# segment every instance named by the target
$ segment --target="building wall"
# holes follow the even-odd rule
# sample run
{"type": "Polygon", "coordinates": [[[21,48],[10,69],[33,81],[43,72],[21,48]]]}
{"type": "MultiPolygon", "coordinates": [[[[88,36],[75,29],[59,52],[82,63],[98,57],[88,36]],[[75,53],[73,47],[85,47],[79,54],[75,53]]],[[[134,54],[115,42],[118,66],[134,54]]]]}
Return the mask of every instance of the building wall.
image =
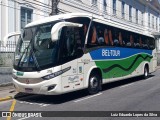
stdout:
{"type": "MultiPolygon", "coordinates": [[[[152,5],[151,6],[151,2],[147,2],[146,0],[116,0],[116,15],[113,14],[113,0],[106,0],[107,6],[107,10],[105,13],[103,10],[104,3],[103,0],[96,0],[98,1],[96,6],[94,5],[92,5],[92,0],[82,0],[78,2],[78,0],[60,0],[58,7],[60,11],[64,11],[59,13],[78,12],[85,12],[94,14],[102,16],[104,16],[104,18],[109,19],[112,21],[118,22],[131,28],[128,29],[136,30],[138,32],[142,33],[144,32],[148,34],[152,34],[154,32],[160,32],[160,8],[158,9],[152,5]],[[125,18],[122,18],[122,1],[125,2],[125,18]],[[129,20],[129,8],[130,4],[132,7],[132,21],[129,20]],[[151,27],[148,26],[148,15],[150,12],[150,19],[151,27]],[[136,23],[136,9],[138,9],[138,23],[136,23]],[[152,26],[153,22],[154,24],[154,29],[152,26]],[[151,18],[154,16],[154,19],[151,18]],[[157,24],[156,21],[156,17],[157,19],[157,24]],[[157,29],[156,27],[157,25],[157,29]]],[[[157,40],[157,46],[159,52],[160,50],[160,39],[158,42],[157,40]]],[[[153,0],[154,3],[155,0],[153,0]]]]}
{"type": "MultiPolygon", "coordinates": [[[[155,32],[156,32],[160,31],[160,11],[158,12],[154,9],[149,6],[144,4],[147,2],[143,2],[146,0],[116,0],[116,15],[113,15],[113,0],[106,0],[107,7],[105,12],[104,9],[104,0],[97,0],[97,4],[92,4],[92,0],[60,0],[59,4],[58,5],[59,13],[79,12],[83,12],[96,14],[102,16],[104,16],[111,19],[122,23],[122,24],[126,24],[131,26],[137,26],[136,30],[139,26],[139,29],[143,29],[143,31],[150,33],[154,31],[155,32]],[[126,18],[122,19],[122,1],[126,2],[125,3],[125,17],[126,18]],[[129,5],[133,6],[132,7],[132,21],[129,21],[129,5]],[[151,27],[148,27],[148,13],[150,13],[150,17],[151,27]],[[138,9],[138,24],[136,24],[136,9],[138,9]],[[152,28],[152,25],[153,21],[152,16],[154,16],[154,28],[152,28]],[[156,27],[156,17],[157,19],[157,30],[156,27]],[[143,20],[143,24],[142,26],[142,22],[143,20]],[[142,15],[143,12],[143,17],[142,15]]],[[[31,9],[33,10],[32,19],[32,21],[34,21],[42,18],[48,16],[51,11],[51,0],[35,0],[37,1],[29,0],[1,0],[2,5],[0,5],[0,40],[2,40],[5,35],[10,32],[16,31],[20,31],[21,30],[21,26],[20,22],[21,18],[21,9],[22,7],[26,8],[31,9]]],[[[11,40],[12,41],[13,37],[11,40]]]]}
{"type": "Polygon", "coordinates": [[[1,6],[2,0],[0,0],[0,41],[1,39],[1,28],[2,30],[1,22],[1,18],[2,20],[1,15],[2,17],[1,13],[2,5],[1,6]]]}
{"type": "MultiPolygon", "coordinates": [[[[49,16],[50,11],[51,7],[49,4],[49,1],[51,0],[35,0],[37,1],[29,0],[1,0],[0,11],[0,39],[1,41],[4,37],[6,35],[11,32],[20,31],[21,29],[21,9],[22,7],[28,9],[33,10],[32,18],[32,22],[33,21],[44,18],[45,17],[49,16]]],[[[13,38],[9,39],[12,41],[15,39],[13,38]]]]}

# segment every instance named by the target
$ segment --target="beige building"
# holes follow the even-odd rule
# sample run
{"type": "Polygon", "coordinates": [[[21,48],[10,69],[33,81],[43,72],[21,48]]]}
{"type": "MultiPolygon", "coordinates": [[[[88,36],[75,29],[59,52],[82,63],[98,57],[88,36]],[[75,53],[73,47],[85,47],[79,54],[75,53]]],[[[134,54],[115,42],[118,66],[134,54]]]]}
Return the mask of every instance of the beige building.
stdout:
{"type": "MultiPolygon", "coordinates": [[[[51,0],[0,0],[0,42],[4,37],[4,36],[11,32],[21,31],[21,29],[23,29],[26,24],[36,20],[41,19],[45,17],[49,16],[51,8],[50,4],[49,6],[49,1],[51,0]]],[[[12,41],[12,45],[14,40],[14,38],[13,38],[9,40],[12,41]]],[[[1,49],[0,49],[1,52],[3,50],[1,49]]]]}
{"type": "MultiPolygon", "coordinates": [[[[78,12],[84,12],[98,15],[110,20],[113,21],[120,23],[123,25],[127,25],[128,29],[132,29],[140,32],[144,32],[148,34],[160,34],[160,0],[58,0],[58,8],[59,14],[63,13],[78,12]]],[[[49,16],[51,12],[51,1],[53,0],[0,0],[0,41],[2,40],[5,35],[11,32],[19,31],[24,28],[25,25],[30,22],[33,21],[49,16]]],[[[160,40],[157,40],[157,48],[160,52],[160,40]]],[[[13,38],[9,40],[14,42],[13,38]]]]}
{"type": "MultiPolygon", "coordinates": [[[[89,13],[96,14],[112,21],[113,21],[123,24],[121,25],[126,25],[131,29],[141,32],[144,32],[148,34],[155,34],[160,36],[160,0],[60,0],[58,6],[60,13],[77,12],[85,12],[89,13]]],[[[160,38],[158,38],[159,40],[157,40],[157,47],[158,51],[160,51],[160,38]]]]}

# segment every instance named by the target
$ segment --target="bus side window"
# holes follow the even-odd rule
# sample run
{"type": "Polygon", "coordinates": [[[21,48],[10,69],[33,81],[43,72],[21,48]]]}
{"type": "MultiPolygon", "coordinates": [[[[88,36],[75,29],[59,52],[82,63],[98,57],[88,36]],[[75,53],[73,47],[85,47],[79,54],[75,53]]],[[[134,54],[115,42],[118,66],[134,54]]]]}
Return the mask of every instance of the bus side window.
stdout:
{"type": "Polygon", "coordinates": [[[127,31],[122,30],[121,35],[122,33],[122,42],[123,46],[126,46],[127,45],[128,37],[128,33],[125,32],[127,31]]]}
{"type": "Polygon", "coordinates": [[[128,47],[132,47],[133,45],[133,37],[131,33],[130,32],[129,38],[129,42],[128,40],[127,45],[128,47]]]}
{"type": "Polygon", "coordinates": [[[95,25],[92,24],[89,31],[87,43],[87,47],[91,48],[97,46],[97,31],[95,25]]]}
{"type": "Polygon", "coordinates": [[[131,46],[133,46],[134,40],[132,33],[130,36],[130,40],[131,46]]]}
{"type": "Polygon", "coordinates": [[[104,30],[102,26],[102,25],[99,24],[97,27],[97,43],[101,46],[105,44],[104,37],[104,30]]]}
{"type": "Polygon", "coordinates": [[[152,49],[152,51],[155,47],[155,41],[152,37],[150,40],[150,49],[152,49]]]}
{"type": "Polygon", "coordinates": [[[118,33],[117,29],[114,29],[113,40],[114,38],[114,44],[115,46],[119,46],[119,43],[118,36],[119,38],[118,33]]]}
{"type": "Polygon", "coordinates": [[[96,33],[97,35],[96,31],[96,27],[94,25],[93,30],[92,37],[91,44],[96,44],[96,40],[97,36],[96,33]]]}
{"type": "Polygon", "coordinates": [[[81,50],[82,51],[83,51],[82,40],[83,31],[82,28],[70,27],[64,27],[63,29],[64,33],[63,38],[62,49],[61,53],[62,61],[65,62],[75,59],[78,57],[80,57],[82,53],[79,56],[77,52],[81,50]]]}
{"type": "Polygon", "coordinates": [[[108,30],[106,28],[104,31],[104,38],[106,45],[109,45],[109,39],[108,30]]]}
{"type": "Polygon", "coordinates": [[[148,49],[148,38],[146,37],[144,37],[144,42],[143,47],[144,49],[148,49]]]}
{"type": "Polygon", "coordinates": [[[86,24],[85,23],[83,28],[84,32],[84,36],[86,36],[87,30],[88,28],[86,24]]]}
{"type": "Polygon", "coordinates": [[[140,47],[142,47],[142,40],[140,36],[139,41],[140,47]]]}
{"type": "Polygon", "coordinates": [[[122,38],[122,34],[123,33],[119,32],[119,40],[120,46],[123,46],[122,38]]]}
{"type": "Polygon", "coordinates": [[[140,47],[138,35],[136,33],[134,36],[134,47],[139,48],[140,47]]]}
{"type": "Polygon", "coordinates": [[[112,47],[113,45],[113,41],[112,36],[112,32],[113,31],[109,30],[109,40],[112,47]]]}

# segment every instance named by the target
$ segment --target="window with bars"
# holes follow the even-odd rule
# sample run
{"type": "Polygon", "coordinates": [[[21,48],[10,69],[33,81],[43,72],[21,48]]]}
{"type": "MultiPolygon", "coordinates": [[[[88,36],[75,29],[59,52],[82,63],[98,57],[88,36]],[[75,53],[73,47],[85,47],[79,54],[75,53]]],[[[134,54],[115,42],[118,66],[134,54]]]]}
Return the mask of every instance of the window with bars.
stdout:
{"type": "Polygon", "coordinates": [[[97,0],[92,0],[92,4],[95,5],[97,5],[97,0]]]}
{"type": "Polygon", "coordinates": [[[132,21],[132,7],[133,6],[129,5],[129,21],[132,21]]]}
{"type": "Polygon", "coordinates": [[[154,16],[152,16],[152,27],[154,30],[154,16]]]}
{"type": "Polygon", "coordinates": [[[144,17],[144,12],[140,13],[142,14],[141,24],[144,25],[144,19],[143,21],[144,17]]]}
{"type": "Polygon", "coordinates": [[[26,24],[30,23],[32,21],[32,17],[33,11],[34,10],[22,7],[21,10],[21,29],[23,29],[24,28],[26,24]]]}
{"type": "Polygon", "coordinates": [[[107,0],[103,0],[103,6],[104,4],[103,9],[105,11],[107,11],[107,0]]]}
{"type": "Polygon", "coordinates": [[[158,30],[158,18],[156,16],[156,30],[158,30]]]}
{"type": "Polygon", "coordinates": [[[148,27],[150,27],[150,13],[148,13],[148,27]]]}
{"type": "Polygon", "coordinates": [[[160,18],[159,20],[159,33],[160,31],[160,18]]]}
{"type": "Polygon", "coordinates": [[[138,25],[138,9],[136,9],[136,22],[138,25]]]}
{"type": "Polygon", "coordinates": [[[122,1],[122,18],[125,18],[125,3],[126,2],[122,1]]]}
{"type": "Polygon", "coordinates": [[[113,0],[113,14],[116,15],[116,0],[113,0]]]}

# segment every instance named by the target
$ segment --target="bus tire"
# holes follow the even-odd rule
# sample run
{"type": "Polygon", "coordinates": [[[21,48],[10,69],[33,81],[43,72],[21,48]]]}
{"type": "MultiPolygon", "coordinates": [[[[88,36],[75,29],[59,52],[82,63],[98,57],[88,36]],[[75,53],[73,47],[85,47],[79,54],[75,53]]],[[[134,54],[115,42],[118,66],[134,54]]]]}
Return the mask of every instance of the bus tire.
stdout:
{"type": "Polygon", "coordinates": [[[145,65],[144,70],[143,78],[146,79],[148,78],[149,73],[149,69],[147,65],[145,65]]]}
{"type": "Polygon", "coordinates": [[[102,88],[102,81],[100,75],[94,72],[92,73],[91,74],[89,78],[88,92],[90,94],[95,94],[99,92],[102,88]]]}

